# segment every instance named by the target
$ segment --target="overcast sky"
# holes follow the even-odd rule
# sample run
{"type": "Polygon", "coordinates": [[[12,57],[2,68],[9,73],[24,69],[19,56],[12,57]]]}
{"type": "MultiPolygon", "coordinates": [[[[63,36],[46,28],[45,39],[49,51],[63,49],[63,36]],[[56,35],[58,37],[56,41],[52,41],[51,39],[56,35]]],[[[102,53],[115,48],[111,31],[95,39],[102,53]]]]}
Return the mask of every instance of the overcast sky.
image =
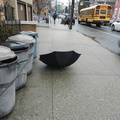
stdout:
{"type": "Polygon", "coordinates": [[[67,0],[57,0],[64,3],[67,3],[69,1],[67,0]]]}
{"type": "MultiPolygon", "coordinates": [[[[64,3],[68,3],[70,1],[72,2],[72,0],[58,0],[56,0],[64,3]]],[[[74,0],[75,1],[77,0],[74,0]]]]}

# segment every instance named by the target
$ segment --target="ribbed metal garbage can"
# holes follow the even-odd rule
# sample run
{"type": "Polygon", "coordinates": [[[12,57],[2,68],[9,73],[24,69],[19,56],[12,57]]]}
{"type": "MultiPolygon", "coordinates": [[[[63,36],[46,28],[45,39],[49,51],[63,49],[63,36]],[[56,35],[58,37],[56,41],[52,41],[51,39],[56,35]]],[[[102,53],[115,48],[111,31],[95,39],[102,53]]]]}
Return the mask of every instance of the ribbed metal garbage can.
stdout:
{"type": "Polygon", "coordinates": [[[34,49],[33,56],[35,59],[37,56],[37,43],[38,39],[37,41],[38,37],[38,33],[37,32],[29,31],[23,31],[19,32],[22,34],[26,34],[32,36],[35,40],[36,41],[34,45],[34,49]]]}
{"type": "Polygon", "coordinates": [[[14,52],[10,50],[10,48],[4,46],[0,46],[0,118],[4,117],[10,113],[13,109],[14,108],[16,95],[15,90],[15,80],[17,76],[17,64],[18,58],[14,52]]]}
{"type": "Polygon", "coordinates": [[[33,63],[33,55],[34,47],[35,39],[32,37],[28,35],[22,34],[18,34],[10,37],[8,37],[7,41],[15,41],[24,42],[29,44],[30,48],[28,51],[28,63],[26,67],[25,68],[26,72],[27,70],[27,74],[28,74],[32,73],[33,63]]]}
{"type": "Polygon", "coordinates": [[[7,42],[0,43],[0,44],[10,48],[11,50],[15,52],[15,53],[19,58],[17,66],[17,77],[15,81],[15,87],[17,91],[19,89],[26,85],[27,79],[27,71],[25,69],[26,66],[28,61],[28,55],[29,45],[30,44],[21,42],[9,41],[5,41],[7,42]]]}

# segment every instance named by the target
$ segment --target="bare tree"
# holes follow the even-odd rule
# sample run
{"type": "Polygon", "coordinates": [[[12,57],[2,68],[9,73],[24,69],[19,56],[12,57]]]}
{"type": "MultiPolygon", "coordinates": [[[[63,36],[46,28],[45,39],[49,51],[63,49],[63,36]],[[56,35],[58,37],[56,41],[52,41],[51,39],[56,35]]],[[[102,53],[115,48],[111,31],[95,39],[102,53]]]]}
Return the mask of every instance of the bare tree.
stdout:
{"type": "Polygon", "coordinates": [[[51,2],[49,1],[51,0],[37,0],[37,2],[38,14],[40,14],[41,10],[47,6],[49,6],[51,2]]]}
{"type": "MultiPolygon", "coordinates": [[[[14,12],[12,11],[13,9],[12,9],[13,8],[12,6],[14,1],[13,0],[3,0],[3,4],[2,5],[0,5],[0,15],[2,13],[2,16],[6,17],[4,19],[7,17],[8,18],[8,16],[11,17],[12,19],[15,19],[13,18],[13,13],[12,12],[14,12]]],[[[2,19],[0,18],[0,19],[2,19]]],[[[1,17],[1,16],[0,16],[1,17]]]]}
{"type": "Polygon", "coordinates": [[[51,5],[51,0],[34,0],[35,3],[37,8],[38,22],[39,22],[41,10],[42,11],[47,5],[50,9],[51,5]]]}
{"type": "Polygon", "coordinates": [[[2,1],[6,4],[13,5],[13,2],[15,1],[11,0],[4,0],[2,1]]]}

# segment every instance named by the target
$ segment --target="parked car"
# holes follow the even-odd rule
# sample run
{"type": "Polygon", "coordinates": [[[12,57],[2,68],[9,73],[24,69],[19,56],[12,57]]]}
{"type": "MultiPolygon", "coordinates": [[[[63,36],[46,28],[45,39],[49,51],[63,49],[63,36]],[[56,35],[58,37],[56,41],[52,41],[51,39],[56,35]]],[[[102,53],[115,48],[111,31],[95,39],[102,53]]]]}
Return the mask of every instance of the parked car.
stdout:
{"type": "Polygon", "coordinates": [[[111,23],[111,31],[120,31],[120,19],[117,19],[111,23]]]}
{"type": "Polygon", "coordinates": [[[65,15],[60,14],[59,16],[58,14],[58,19],[66,18],[65,17],[65,15]]]}
{"type": "MultiPolygon", "coordinates": [[[[66,15],[65,18],[62,19],[61,23],[65,24],[69,24],[70,22],[71,16],[70,15],[66,15]]],[[[75,18],[72,19],[72,23],[74,26],[75,22],[75,18]]]]}
{"type": "Polygon", "coordinates": [[[77,20],[77,16],[73,16],[75,20],[76,18],[77,20]]]}
{"type": "Polygon", "coordinates": [[[111,19],[109,23],[109,26],[111,26],[111,25],[115,20],[116,19],[111,19]]]}

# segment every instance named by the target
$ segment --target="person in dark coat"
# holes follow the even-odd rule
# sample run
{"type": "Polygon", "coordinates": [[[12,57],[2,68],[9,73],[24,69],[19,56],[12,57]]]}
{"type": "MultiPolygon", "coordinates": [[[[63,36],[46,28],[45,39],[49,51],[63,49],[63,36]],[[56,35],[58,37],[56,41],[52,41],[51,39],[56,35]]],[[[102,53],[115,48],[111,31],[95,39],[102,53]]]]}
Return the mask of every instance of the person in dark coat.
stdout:
{"type": "Polygon", "coordinates": [[[53,14],[54,24],[55,24],[57,16],[57,14],[55,13],[53,14]]]}

